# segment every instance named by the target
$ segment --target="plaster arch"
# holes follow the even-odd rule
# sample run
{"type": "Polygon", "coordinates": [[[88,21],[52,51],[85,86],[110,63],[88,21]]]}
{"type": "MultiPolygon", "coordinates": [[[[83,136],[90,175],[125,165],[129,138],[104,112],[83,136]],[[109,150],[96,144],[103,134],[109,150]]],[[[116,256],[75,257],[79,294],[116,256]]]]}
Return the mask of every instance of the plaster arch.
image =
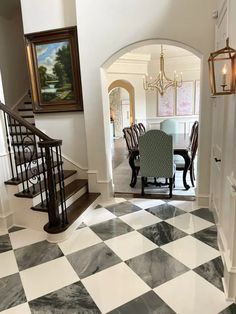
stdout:
{"type": "Polygon", "coordinates": [[[120,87],[125,89],[128,92],[130,101],[130,123],[131,125],[135,123],[135,94],[133,85],[129,82],[125,80],[116,80],[112,82],[108,88],[108,93],[110,93],[113,89],[118,88],[120,87]]]}
{"type": "MultiPolygon", "coordinates": [[[[204,54],[197,49],[182,42],[176,40],[156,38],[157,39],[149,39],[135,42],[124,47],[120,49],[114,53],[102,64],[101,69],[101,73],[106,73],[106,70],[120,57],[126,53],[137,48],[150,45],[159,44],[174,46],[184,49],[190,52],[200,59],[200,100],[199,117],[199,121],[201,121],[201,114],[202,110],[201,109],[203,102],[203,97],[202,93],[203,87],[203,70],[204,58],[204,54]]],[[[201,142],[199,141],[198,149],[198,153],[199,159],[198,157],[197,164],[198,162],[197,169],[204,168],[204,160],[202,163],[203,158],[201,158],[201,142]]],[[[200,174],[199,176],[200,171],[198,171],[197,176],[197,187],[200,183],[200,174]]],[[[104,101],[103,106],[109,106],[109,104],[104,101]]],[[[201,133],[201,124],[200,122],[199,133],[201,133]]],[[[103,112],[108,112],[107,108],[103,112]]],[[[113,83],[109,86],[108,91],[110,87],[113,83]]],[[[104,88],[104,86],[101,87],[104,88]]],[[[199,138],[200,140],[200,135],[199,138]]]]}

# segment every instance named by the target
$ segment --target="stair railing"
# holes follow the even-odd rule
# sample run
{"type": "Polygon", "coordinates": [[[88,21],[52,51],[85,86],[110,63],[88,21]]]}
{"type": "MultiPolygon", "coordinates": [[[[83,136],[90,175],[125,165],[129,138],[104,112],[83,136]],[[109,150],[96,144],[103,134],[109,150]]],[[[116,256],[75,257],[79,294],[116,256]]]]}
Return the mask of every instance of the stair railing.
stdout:
{"type": "Polygon", "coordinates": [[[52,139],[33,125],[15,113],[7,106],[0,102],[0,108],[3,112],[5,127],[7,147],[9,155],[11,178],[5,184],[17,185],[20,184],[22,191],[15,194],[15,196],[32,198],[38,195],[40,196],[40,204],[31,208],[48,213],[48,222],[43,228],[50,233],[57,233],[65,230],[68,223],[65,196],[65,188],[62,157],[61,150],[62,140],[52,139]]]}

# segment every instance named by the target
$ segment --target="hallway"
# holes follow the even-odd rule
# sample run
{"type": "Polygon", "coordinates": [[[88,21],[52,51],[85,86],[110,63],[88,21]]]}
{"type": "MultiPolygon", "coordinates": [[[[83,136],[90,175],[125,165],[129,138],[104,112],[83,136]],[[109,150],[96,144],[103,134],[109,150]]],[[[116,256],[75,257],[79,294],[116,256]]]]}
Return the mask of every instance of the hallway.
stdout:
{"type": "Polygon", "coordinates": [[[68,240],[57,244],[48,243],[43,232],[14,227],[1,231],[0,242],[0,310],[2,314],[57,313],[81,313],[144,314],[163,313],[200,314],[235,313],[236,306],[225,300],[222,282],[223,266],[217,244],[217,232],[212,213],[206,208],[198,208],[195,202],[190,202],[135,199],[126,200],[121,198],[112,203],[105,203],[98,206],[91,215],[86,217],[83,223],[68,240]]]}

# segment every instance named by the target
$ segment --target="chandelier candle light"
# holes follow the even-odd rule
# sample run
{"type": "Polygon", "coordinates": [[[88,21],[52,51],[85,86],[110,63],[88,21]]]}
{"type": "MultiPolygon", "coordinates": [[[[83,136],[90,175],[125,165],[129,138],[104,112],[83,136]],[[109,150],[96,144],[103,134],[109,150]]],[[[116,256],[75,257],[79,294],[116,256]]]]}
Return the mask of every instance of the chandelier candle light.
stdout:
{"type": "Polygon", "coordinates": [[[182,79],[182,71],[180,81],[178,81],[178,76],[175,70],[174,73],[174,80],[169,79],[166,75],[165,73],[164,66],[164,58],[163,47],[161,44],[160,64],[160,71],[157,77],[158,78],[152,79],[152,76],[148,82],[148,78],[146,74],[145,77],[143,81],[143,86],[145,90],[152,90],[157,89],[161,96],[163,96],[166,91],[169,87],[172,87],[176,89],[177,87],[181,87],[183,82],[182,79]]]}

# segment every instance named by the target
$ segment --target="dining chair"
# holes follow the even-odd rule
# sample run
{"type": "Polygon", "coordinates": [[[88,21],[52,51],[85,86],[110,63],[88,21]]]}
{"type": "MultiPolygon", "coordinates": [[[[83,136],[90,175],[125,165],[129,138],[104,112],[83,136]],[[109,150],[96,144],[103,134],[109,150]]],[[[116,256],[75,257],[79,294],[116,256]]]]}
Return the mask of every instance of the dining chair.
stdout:
{"type": "Polygon", "coordinates": [[[166,133],[169,134],[173,134],[178,133],[178,122],[174,119],[167,119],[163,121],[160,124],[160,130],[161,130],[166,133]]]}
{"type": "Polygon", "coordinates": [[[127,149],[129,153],[129,155],[130,155],[132,151],[137,145],[134,139],[133,134],[133,130],[132,132],[131,127],[127,127],[123,129],[123,132],[127,147],[127,149]]]}
{"type": "Polygon", "coordinates": [[[140,135],[145,134],[146,130],[146,129],[143,123],[138,123],[138,126],[140,131],[140,135]]]}
{"type": "MultiPolygon", "coordinates": [[[[189,148],[190,164],[188,171],[189,169],[191,183],[194,188],[195,185],[194,183],[195,179],[194,163],[198,147],[198,141],[199,125],[198,121],[195,121],[194,125],[193,123],[192,129],[190,135],[190,144],[189,148]]],[[[183,171],[185,166],[184,160],[175,159],[176,169],[178,171],[183,171]]]]}
{"type": "Polygon", "coordinates": [[[150,130],[143,135],[139,137],[140,168],[141,175],[142,179],[142,189],[141,194],[144,195],[144,190],[146,185],[148,184],[147,179],[148,177],[159,178],[168,178],[169,192],[170,199],[172,196],[172,191],[174,182],[175,172],[175,165],[173,159],[173,149],[172,136],[167,134],[160,130],[150,130]]]}

